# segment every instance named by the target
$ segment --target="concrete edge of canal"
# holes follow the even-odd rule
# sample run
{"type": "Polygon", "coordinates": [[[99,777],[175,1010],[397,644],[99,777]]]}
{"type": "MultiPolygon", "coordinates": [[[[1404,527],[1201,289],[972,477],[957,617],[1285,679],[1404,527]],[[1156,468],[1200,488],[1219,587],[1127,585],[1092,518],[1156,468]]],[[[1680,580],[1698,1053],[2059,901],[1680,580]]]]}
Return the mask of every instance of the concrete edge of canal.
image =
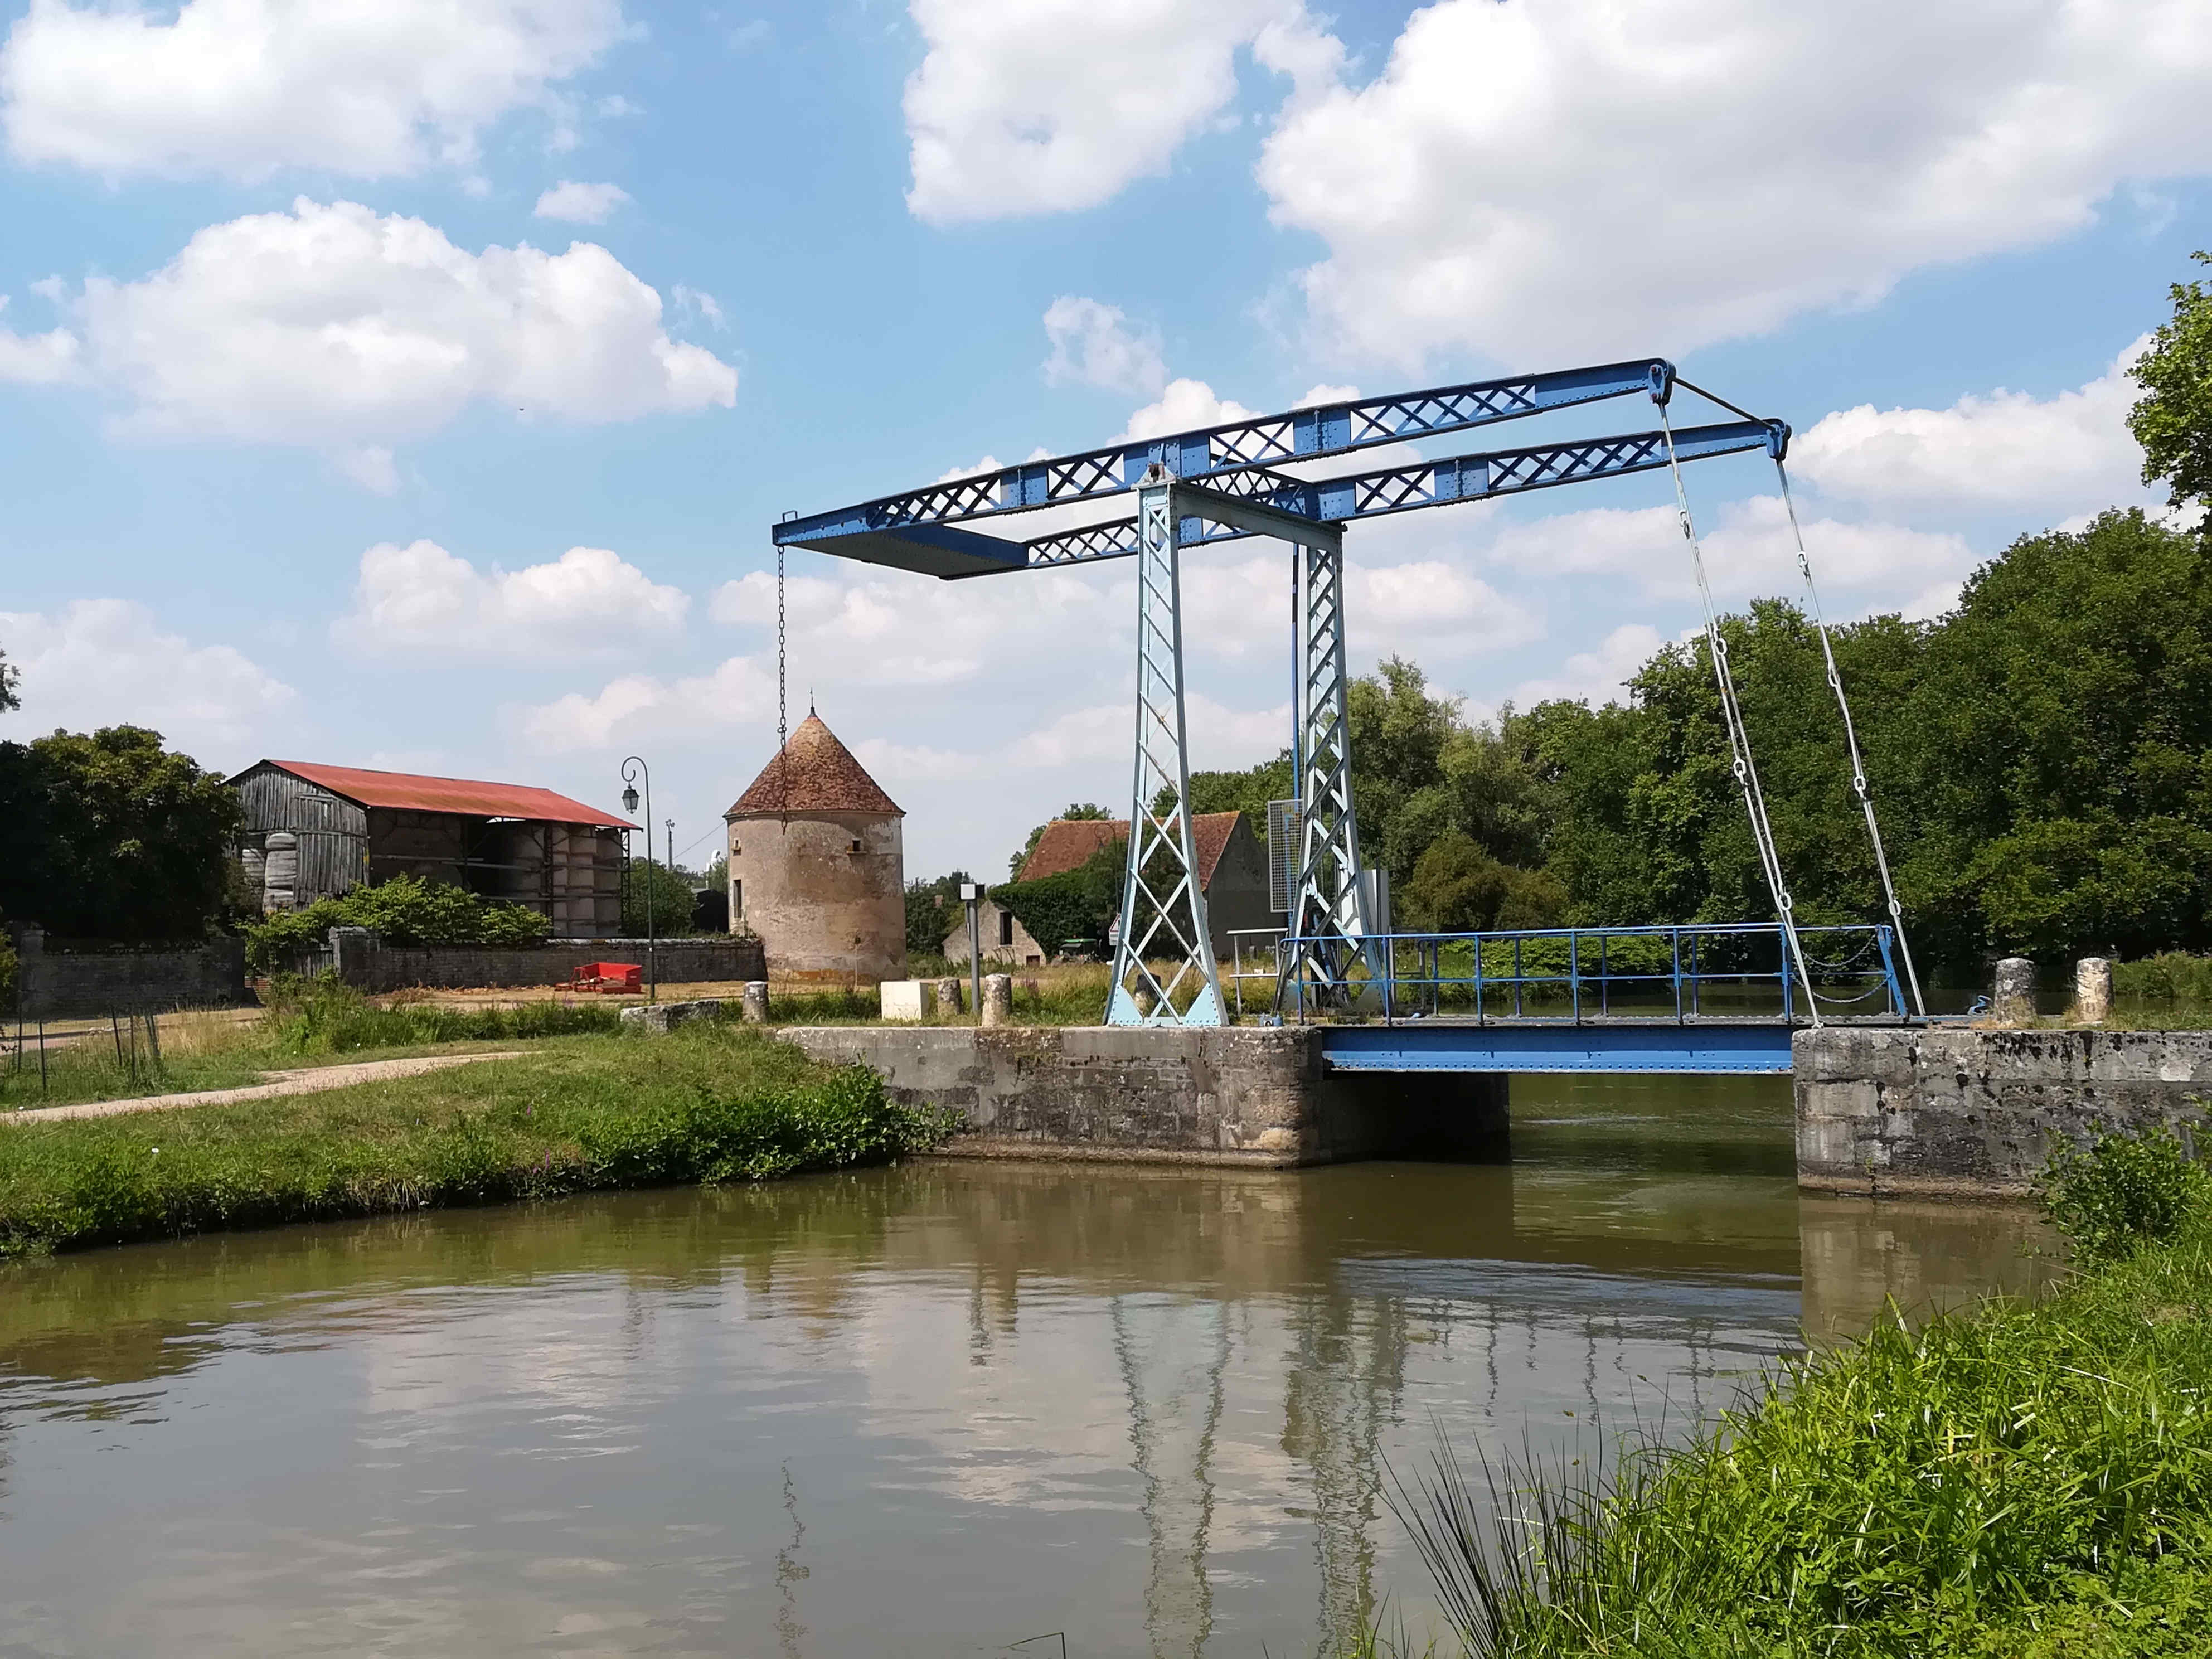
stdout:
{"type": "Polygon", "coordinates": [[[882,1076],[893,1099],[961,1111],[969,1127],[942,1150],[945,1155],[1287,1167],[1382,1157],[1504,1158],[1508,1137],[1506,1079],[1492,1075],[1367,1075],[1333,1073],[1324,1066],[1318,1028],[899,1027],[786,1027],[776,1035],[824,1062],[865,1064],[882,1076]]]}
{"type": "MultiPolygon", "coordinates": [[[[894,1027],[785,1028],[777,1035],[823,1061],[865,1064],[882,1076],[894,1099],[962,1112],[969,1127],[942,1150],[944,1156],[1290,1167],[1377,1158],[1501,1158],[1508,1153],[1508,1078],[1471,1073],[1364,1073],[1330,1070],[1318,1028],[894,1027]]],[[[2191,1121],[2212,1089],[2212,1031],[1828,1027],[1797,1032],[1793,1042],[1797,1180],[1803,1188],[1845,1194],[1942,1200],[2016,1200],[2028,1195],[2054,1140],[2191,1121]]]]}
{"type": "Polygon", "coordinates": [[[1793,1041],[1797,1170],[1800,1184],[1807,1188],[1880,1196],[1999,1200],[2027,1197],[2055,1139],[2080,1142],[2096,1133],[2179,1126],[2200,1116],[2203,1099],[2212,1093],[2212,1031],[1851,1028],[1832,1026],[1796,1032],[1793,1041]]]}

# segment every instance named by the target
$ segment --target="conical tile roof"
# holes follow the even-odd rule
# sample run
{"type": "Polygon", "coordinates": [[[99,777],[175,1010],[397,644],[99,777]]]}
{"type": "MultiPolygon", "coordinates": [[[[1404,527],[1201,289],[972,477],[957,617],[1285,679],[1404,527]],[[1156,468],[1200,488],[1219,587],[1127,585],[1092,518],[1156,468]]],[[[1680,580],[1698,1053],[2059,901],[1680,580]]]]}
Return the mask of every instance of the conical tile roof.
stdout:
{"type": "Polygon", "coordinates": [[[726,813],[726,817],[823,811],[874,813],[903,817],[903,813],[817,715],[811,714],[792,734],[781,758],[773,758],[726,813]]]}

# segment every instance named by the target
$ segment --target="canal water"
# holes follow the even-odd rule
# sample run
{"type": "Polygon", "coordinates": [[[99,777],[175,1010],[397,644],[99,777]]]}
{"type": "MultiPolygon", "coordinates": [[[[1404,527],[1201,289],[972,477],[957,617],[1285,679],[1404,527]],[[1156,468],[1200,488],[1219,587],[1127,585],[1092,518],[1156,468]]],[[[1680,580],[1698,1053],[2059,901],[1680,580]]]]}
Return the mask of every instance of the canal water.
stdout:
{"type": "Polygon", "coordinates": [[[1443,1438],[1464,1454],[1571,1443],[1636,1413],[1680,1424],[1719,1410],[1775,1355],[1863,1327],[1889,1297],[1917,1309],[2033,1279],[2040,1232],[2019,1209],[1894,1206],[1798,1194],[1792,1181],[1786,1081],[1516,1079],[1511,1165],[1366,1164],[1285,1173],[940,1162],[724,1191],[678,1190],[210,1238],[0,1267],[0,1655],[970,1655],[1003,1650],[1102,1656],[1336,1654],[1379,1608],[1419,1632],[1434,1620],[1423,1575],[1386,1500],[1392,1470],[1413,1476],[1443,1438]]]}

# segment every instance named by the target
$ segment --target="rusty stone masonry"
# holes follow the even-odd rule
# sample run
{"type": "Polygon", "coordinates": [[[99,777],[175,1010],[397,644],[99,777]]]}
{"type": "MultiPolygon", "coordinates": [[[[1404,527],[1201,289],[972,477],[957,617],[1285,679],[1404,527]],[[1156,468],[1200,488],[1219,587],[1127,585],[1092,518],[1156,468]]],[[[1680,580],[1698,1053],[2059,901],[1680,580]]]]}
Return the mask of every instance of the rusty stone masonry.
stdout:
{"type": "Polygon", "coordinates": [[[2212,1032],[1942,1028],[1911,1030],[1831,1027],[1798,1032],[1793,1041],[1798,1180],[1807,1188],[1886,1195],[2002,1199],[2027,1195],[2056,1137],[2080,1142],[2095,1133],[2194,1122],[2212,1091],[2212,1032]]]}

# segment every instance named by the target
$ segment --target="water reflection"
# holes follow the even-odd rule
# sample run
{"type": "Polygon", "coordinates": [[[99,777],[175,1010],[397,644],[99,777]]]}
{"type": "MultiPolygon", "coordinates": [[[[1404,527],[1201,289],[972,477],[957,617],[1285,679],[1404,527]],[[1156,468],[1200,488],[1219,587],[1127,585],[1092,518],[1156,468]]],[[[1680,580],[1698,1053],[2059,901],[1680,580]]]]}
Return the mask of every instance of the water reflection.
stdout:
{"type": "Polygon", "coordinates": [[[1556,1443],[1625,1410],[1706,1415],[1805,1327],[1817,1340],[1863,1325],[1889,1296],[1917,1306],[2030,1273],[2025,1215],[1797,1196],[1788,1176],[1787,1095],[1769,1086],[1516,1083],[1515,1166],[1366,1165],[1297,1173],[927,1164],[739,1191],[663,1193],[219,1238],[27,1264],[0,1272],[0,1650],[31,1654],[562,1651],[806,1655],[972,1653],[1059,1630],[1078,1655],[1335,1652],[1389,1595],[1418,1629],[1427,1611],[1418,1568],[1381,1499],[1388,1469],[1413,1468],[1441,1431],[1463,1446],[1556,1443]]]}

